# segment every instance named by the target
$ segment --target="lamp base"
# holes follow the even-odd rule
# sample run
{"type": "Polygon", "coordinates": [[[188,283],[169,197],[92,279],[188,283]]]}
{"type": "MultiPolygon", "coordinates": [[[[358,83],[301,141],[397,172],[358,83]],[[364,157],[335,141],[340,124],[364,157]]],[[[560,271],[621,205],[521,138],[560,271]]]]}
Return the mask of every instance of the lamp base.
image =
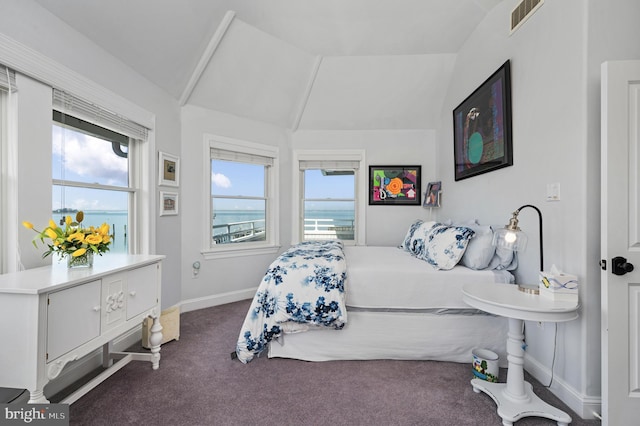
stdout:
{"type": "Polygon", "coordinates": [[[528,284],[518,284],[518,289],[523,292],[528,294],[539,295],[540,293],[539,287],[538,285],[528,284]]]}

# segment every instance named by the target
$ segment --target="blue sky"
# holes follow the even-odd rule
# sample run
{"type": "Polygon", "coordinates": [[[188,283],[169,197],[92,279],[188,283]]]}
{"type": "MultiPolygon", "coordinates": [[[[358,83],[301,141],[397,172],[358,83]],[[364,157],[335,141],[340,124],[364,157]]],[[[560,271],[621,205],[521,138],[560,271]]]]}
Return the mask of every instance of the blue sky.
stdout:
{"type": "MultiPolygon", "coordinates": [[[[260,197],[264,196],[264,177],[263,166],[239,163],[228,161],[214,161],[212,173],[212,195],[217,196],[234,196],[239,195],[260,197]]],[[[305,176],[305,198],[318,198],[322,199],[331,198],[354,198],[354,176],[323,176],[320,170],[308,170],[305,176]]],[[[219,200],[217,205],[220,210],[252,209],[262,205],[256,202],[251,205],[245,200],[219,200]]],[[[334,209],[340,207],[332,204],[334,209]]]]}
{"type": "MultiPolygon", "coordinates": [[[[128,172],[127,159],[118,156],[112,151],[111,143],[61,126],[53,125],[52,168],[53,178],[81,182],[126,187],[128,183],[128,172]],[[63,152],[66,168],[62,164],[63,152]]],[[[264,196],[264,181],[263,166],[226,161],[214,161],[214,169],[211,175],[212,195],[231,196],[237,195],[259,197],[264,196]]],[[[68,187],[54,187],[52,194],[52,205],[54,210],[64,207],[80,210],[126,210],[128,205],[127,193],[68,187]]],[[[305,197],[323,199],[354,198],[354,176],[323,176],[320,170],[308,170],[305,176],[305,197]]],[[[264,209],[263,201],[237,200],[222,200],[217,206],[220,209],[231,210],[264,209]]],[[[317,203],[319,208],[342,208],[334,203],[317,203]]]]}

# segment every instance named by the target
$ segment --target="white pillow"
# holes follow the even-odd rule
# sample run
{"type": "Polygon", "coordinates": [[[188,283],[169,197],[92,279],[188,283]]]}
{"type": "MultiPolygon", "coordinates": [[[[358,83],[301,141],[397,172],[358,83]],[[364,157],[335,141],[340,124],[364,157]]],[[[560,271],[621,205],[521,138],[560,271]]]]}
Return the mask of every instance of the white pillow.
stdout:
{"type": "MultiPolygon", "coordinates": [[[[417,255],[438,270],[450,270],[458,263],[466,250],[469,240],[474,236],[475,232],[470,228],[461,226],[448,226],[440,223],[436,223],[428,230],[424,239],[424,248],[422,254],[417,255]]],[[[415,234],[419,234],[421,227],[415,234]]]]}
{"type": "Polygon", "coordinates": [[[493,231],[490,226],[471,225],[465,225],[476,233],[469,242],[460,262],[463,265],[471,269],[478,270],[487,268],[495,255],[495,246],[492,245],[493,231]]]}

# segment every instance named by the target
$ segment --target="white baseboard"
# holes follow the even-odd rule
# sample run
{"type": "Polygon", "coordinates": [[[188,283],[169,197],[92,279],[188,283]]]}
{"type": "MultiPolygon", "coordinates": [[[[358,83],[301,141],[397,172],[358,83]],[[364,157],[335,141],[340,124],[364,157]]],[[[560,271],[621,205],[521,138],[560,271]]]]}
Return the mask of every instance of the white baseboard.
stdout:
{"type": "MultiPolygon", "coordinates": [[[[583,419],[595,419],[597,414],[601,413],[602,399],[599,397],[584,395],[579,392],[562,379],[555,374],[549,390],[561,400],[583,419]]],[[[552,377],[550,369],[539,363],[537,360],[525,353],[525,361],[524,366],[525,370],[540,382],[546,384],[550,382],[552,377]]]]}
{"type": "Polygon", "coordinates": [[[181,313],[220,305],[253,298],[258,287],[247,289],[237,291],[214,295],[199,298],[184,300],[179,304],[181,313]]]}

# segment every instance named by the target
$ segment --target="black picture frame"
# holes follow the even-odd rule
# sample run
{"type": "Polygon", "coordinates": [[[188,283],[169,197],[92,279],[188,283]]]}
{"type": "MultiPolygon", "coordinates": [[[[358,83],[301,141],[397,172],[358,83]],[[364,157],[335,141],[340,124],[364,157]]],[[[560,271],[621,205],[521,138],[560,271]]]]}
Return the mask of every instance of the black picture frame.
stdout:
{"type": "Polygon", "coordinates": [[[371,165],[369,168],[369,205],[421,205],[421,166],[375,166],[371,165]]]}
{"type": "Polygon", "coordinates": [[[461,180],[513,165],[511,108],[511,86],[510,61],[508,60],[469,96],[453,110],[454,150],[454,159],[455,181],[461,180]]]}

